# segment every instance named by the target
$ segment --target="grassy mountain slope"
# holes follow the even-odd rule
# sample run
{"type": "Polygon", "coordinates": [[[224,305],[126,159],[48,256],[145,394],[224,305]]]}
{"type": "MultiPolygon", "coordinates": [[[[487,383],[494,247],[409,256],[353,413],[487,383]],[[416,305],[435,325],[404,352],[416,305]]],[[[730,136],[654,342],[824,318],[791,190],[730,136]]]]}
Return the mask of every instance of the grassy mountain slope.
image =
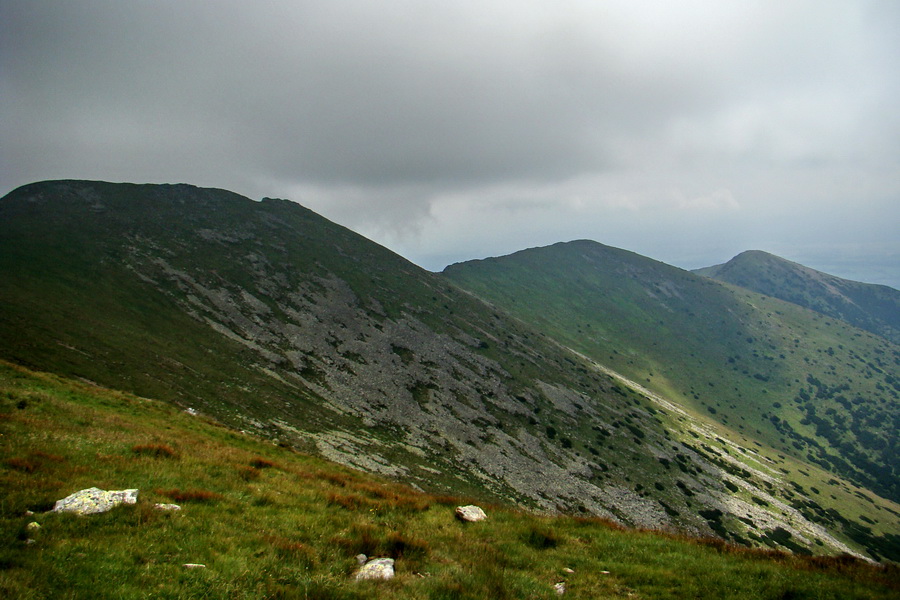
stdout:
{"type": "Polygon", "coordinates": [[[625,375],[670,400],[709,417],[737,436],[746,436],[773,447],[780,456],[818,465],[896,501],[898,497],[897,409],[899,349],[883,339],[791,304],[733,287],[624,251],[585,240],[519,252],[509,256],[454,265],[445,270],[447,278],[547,333],[564,344],[625,375]]]}
{"type": "Polygon", "coordinates": [[[231,598],[430,598],[555,598],[554,584],[565,582],[567,598],[748,598],[885,599],[897,596],[897,567],[877,567],[850,559],[807,558],[771,551],[748,551],[713,540],[691,541],[675,536],[623,530],[598,519],[547,518],[487,505],[488,521],[466,525],[453,518],[453,509],[462,499],[429,495],[277,446],[159,402],[0,363],[0,596],[25,600],[56,597],[101,599],[226,597],[231,598]],[[44,512],[58,499],[90,485],[108,489],[139,488],[138,504],[87,517],[44,512]],[[390,582],[354,582],[352,576],[359,553],[395,557],[397,576],[390,582]],[[178,501],[180,512],[159,512],[152,505],[178,501]],[[185,563],[203,564],[206,568],[186,569],[185,563]]]}
{"type": "Polygon", "coordinates": [[[861,283],[844,279],[815,270],[762,251],[746,251],[723,264],[696,270],[695,273],[743,287],[768,296],[779,298],[846,322],[881,336],[895,343],[900,343],[900,291],[886,286],[861,283]]]}
{"type": "MultiPolygon", "coordinates": [[[[254,202],[227,192],[182,186],[144,186],[81,182],[51,182],[23,187],[0,201],[0,268],[7,276],[0,292],[0,351],[10,360],[194,407],[236,427],[253,430],[344,463],[411,482],[427,489],[484,494],[546,510],[581,511],[640,526],[667,527],[712,534],[715,529],[692,507],[699,504],[713,510],[733,494],[718,480],[718,466],[668,438],[665,418],[652,403],[530,329],[388,251],[292,203],[275,200],[254,202]],[[681,489],[688,484],[710,489],[711,495],[698,502],[681,489]],[[689,476],[670,466],[677,453],[691,464],[689,476]],[[612,434],[620,429],[639,432],[620,438],[612,434]]],[[[791,527],[809,548],[817,538],[833,550],[843,545],[790,515],[778,515],[778,523],[791,527]]],[[[774,526],[759,526],[754,535],[765,536],[774,526]]],[[[735,520],[726,527],[736,531],[748,526],[735,520]]],[[[755,514],[747,492],[745,514],[755,514]]]]}
{"type": "MultiPolygon", "coordinates": [[[[590,357],[580,356],[537,330],[379,246],[286,200],[253,201],[224,191],[191,187],[63,181],[28,185],[0,200],[0,354],[9,360],[195,408],[231,426],[252,431],[357,468],[386,475],[435,492],[468,493],[539,509],[601,516],[632,525],[719,536],[745,544],[821,552],[861,551],[875,557],[893,558],[897,523],[885,517],[897,506],[865,492],[823,470],[757,445],[754,432],[733,436],[607,372],[590,357]],[[787,488],[785,470],[799,484],[787,488]],[[812,490],[827,489],[827,499],[812,490]]],[[[847,476],[862,477],[852,464],[847,476]]]]}
{"type": "Polygon", "coordinates": [[[509,485],[507,479],[526,477],[531,464],[542,457],[526,456],[527,465],[506,465],[483,454],[501,452],[524,456],[501,427],[519,428],[534,410],[550,409],[553,395],[580,386],[616,400],[599,376],[567,373],[560,352],[544,361],[539,340],[526,347],[516,326],[506,327],[483,305],[398,256],[290,202],[269,199],[259,203],[223,191],[181,186],[143,186],[80,182],[52,182],[19,189],[0,202],[0,268],[9,275],[2,290],[0,325],[4,355],[14,361],[93,380],[194,407],[236,426],[255,429],[363,468],[456,490],[489,488],[499,497],[530,497],[549,506],[528,480],[509,485]],[[495,333],[510,336],[522,359],[506,368],[492,358],[495,333]],[[505,478],[489,470],[495,467],[518,471],[505,478]],[[550,399],[536,386],[536,377],[547,388],[550,399]]]}

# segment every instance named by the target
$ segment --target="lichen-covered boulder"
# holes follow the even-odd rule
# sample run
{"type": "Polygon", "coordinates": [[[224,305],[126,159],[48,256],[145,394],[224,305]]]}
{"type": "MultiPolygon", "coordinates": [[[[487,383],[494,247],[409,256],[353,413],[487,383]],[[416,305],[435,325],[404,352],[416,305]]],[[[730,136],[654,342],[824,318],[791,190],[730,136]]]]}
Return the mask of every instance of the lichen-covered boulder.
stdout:
{"type": "Polygon", "coordinates": [[[371,559],[357,571],[355,577],[356,580],[385,580],[393,578],[395,573],[394,568],[394,559],[388,558],[371,559]]]}
{"type": "Polygon", "coordinates": [[[470,505],[464,506],[457,507],[455,513],[458,518],[466,522],[475,522],[483,520],[487,518],[487,516],[483,509],[474,505],[470,505]]]}
{"type": "Polygon", "coordinates": [[[106,512],[122,504],[135,504],[137,501],[138,489],[107,491],[94,487],[76,492],[56,502],[52,512],[72,512],[82,515],[94,514],[106,512]]]}

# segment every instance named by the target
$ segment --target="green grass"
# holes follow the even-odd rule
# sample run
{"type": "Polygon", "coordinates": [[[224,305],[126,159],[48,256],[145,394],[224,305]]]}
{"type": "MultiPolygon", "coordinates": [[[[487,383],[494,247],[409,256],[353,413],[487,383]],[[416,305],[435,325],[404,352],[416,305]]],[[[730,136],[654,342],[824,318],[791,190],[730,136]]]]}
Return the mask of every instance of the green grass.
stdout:
{"type": "Polygon", "coordinates": [[[871,566],[851,559],[804,558],[778,552],[751,551],[712,541],[622,529],[600,520],[539,516],[501,506],[487,505],[488,521],[467,525],[453,518],[454,507],[463,499],[429,495],[288,450],[186,413],[166,404],[4,364],[0,368],[0,595],[9,598],[473,598],[554,598],[553,584],[565,580],[569,598],[892,598],[900,591],[896,568],[871,566]],[[139,488],[139,503],[89,517],[44,512],[59,498],[91,485],[106,489],[139,488]],[[398,577],[388,582],[354,582],[355,554],[395,557],[398,577]],[[174,496],[183,504],[180,512],[157,512],[152,503],[171,501],[174,496]],[[206,569],[185,569],[184,563],[205,563],[206,569]],[[26,529],[31,520],[42,524],[36,533],[26,529]]]}

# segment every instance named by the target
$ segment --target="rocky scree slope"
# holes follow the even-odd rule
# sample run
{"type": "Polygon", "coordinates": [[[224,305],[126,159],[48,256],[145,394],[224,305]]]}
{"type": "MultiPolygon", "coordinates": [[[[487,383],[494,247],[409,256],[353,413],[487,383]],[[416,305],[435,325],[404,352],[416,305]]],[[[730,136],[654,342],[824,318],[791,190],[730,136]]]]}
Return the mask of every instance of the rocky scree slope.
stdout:
{"type": "Polygon", "coordinates": [[[668,430],[689,421],[675,409],[632,389],[588,359],[563,348],[534,329],[371,242],[289,201],[266,199],[257,203],[229,192],[178,185],[139,185],[59,180],[25,186],[0,199],[0,268],[6,277],[0,293],[0,351],[5,359],[196,408],[236,427],[253,430],[358,468],[384,474],[430,489],[491,496],[537,508],[606,516],[627,524],[722,536],[743,543],[844,551],[866,548],[813,522],[786,499],[772,496],[771,468],[755,449],[728,443],[729,449],[700,449],[715,436],[690,417],[696,443],[674,438],[668,430]]]}

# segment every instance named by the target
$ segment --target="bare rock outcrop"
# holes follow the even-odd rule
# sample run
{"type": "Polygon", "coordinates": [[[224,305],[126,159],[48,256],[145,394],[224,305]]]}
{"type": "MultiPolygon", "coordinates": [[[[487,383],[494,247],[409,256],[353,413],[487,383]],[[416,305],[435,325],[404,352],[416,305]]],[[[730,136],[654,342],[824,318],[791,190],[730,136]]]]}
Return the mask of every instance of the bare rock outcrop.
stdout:
{"type": "Polygon", "coordinates": [[[138,490],[134,489],[105,491],[98,488],[92,487],[74,493],[56,502],[51,512],[73,512],[77,514],[84,515],[103,513],[123,504],[135,504],[137,500],[138,490]]]}
{"type": "Polygon", "coordinates": [[[482,508],[474,505],[468,505],[466,506],[460,506],[456,508],[455,515],[461,520],[467,522],[476,522],[484,520],[488,517],[482,508]]]}
{"type": "Polygon", "coordinates": [[[380,558],[376,559],[372,559],[367,562],[355,573],[355,580],[383,580],[392,579],[395,574],[394,567],[395,559],[387,558],[380,558]]]}

